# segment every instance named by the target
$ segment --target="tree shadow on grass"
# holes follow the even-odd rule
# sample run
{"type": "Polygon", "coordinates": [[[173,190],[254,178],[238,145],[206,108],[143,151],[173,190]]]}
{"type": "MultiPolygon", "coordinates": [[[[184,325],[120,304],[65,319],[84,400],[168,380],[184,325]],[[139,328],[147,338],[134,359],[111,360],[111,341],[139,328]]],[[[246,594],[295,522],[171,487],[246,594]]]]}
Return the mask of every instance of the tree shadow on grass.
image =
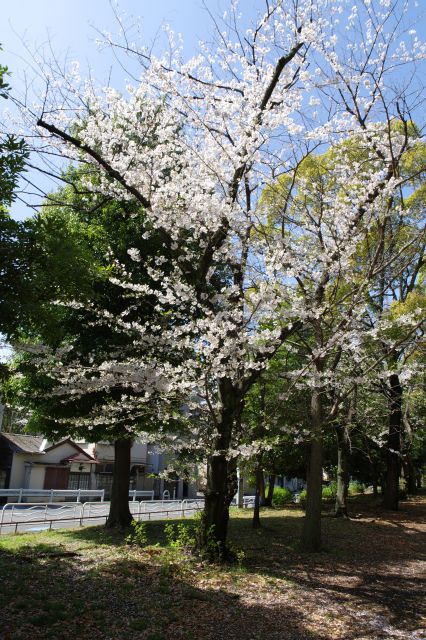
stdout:
{"type": "Polygon", "coordinates": [[[286,610],[262,606],[254,602],[249,604],[242,603],[237,595],[218,589],[194,587],[187,574],[176,573],[175,566],[143,562],[124,557],[97,565],[95,557],[86,565],[84,558],[60,553],[57,545],[44,543],[13,552],[0,550],[0,567],[3,578],[0,585],[2,608],[1,640],[16,640],[22,638],[68,640],[85,637],[95,640],[217,640],[264,640],[327,640],[328,636],[309,632],[304,626],[297,609],[289,606],[286,610]]]}
{"type": "MultiPolygon", "coordinates": [[[[426,591],[411,565],[424,556],[424,535],[417,530],[418,514],[399,512],[395,520],[375,521],[323,518],[325,552],[305,555],[297,549],[303,519],[293,512],[283,517],[269,511],[263,517],[263,528],[253,532],[249,518],[233,516],[230,525],[230,538],[236,547],[245,550],[245,573],[232,568],[211,569],[204,567],[185,573],[172,563],[161,563],[161,550],[135,552],[123,543],[124,533],[96,527],[61,531],[58,537],[41,534],[40,542],[32,535],[32,545],[21,544],[14,552],[0,550],[0,597],[3,623],[0,632],[1,640],[14,640],[19,638],[68,640],[87,636],[95,640],[135,639],[148,640],[248,639],[289,640],[371,639],[382,637],[388,623],[398,626],[396,637],[414,638],[410,631],[418,625],[426,591]],[[342,625],[333,631],[334,621],[342,625]],[[404,573],[409,567],[413,574],[404,573]]],[[[164,542],[164,521],[153,521],[147,527],[150,543],[164,542]]]]}
{"type": "MultiPolygon", "coordinates": [[[[279,580],[290,581],[314,600],[322,595],[329,597],[343,608],[349,604],[384,615],[391,624],[401,626],[408,631],[419,627],[425,613],[426,593],[426,581],[421,574],[421,562],[426,560],[426,534],[411,525],[420,524],[425,510],[410,506],[396,514],[382,513],[373,521],[323,518],[323,552],[312,554],[302,553],[299,549],[299,538],[303,519],[290,516],[285,518],[263,517],[264,528],[258,532],[258,546],[248,545],[248,569],[254,573],[263,573],[279,580]]],[[[239,541],[243,539],[239,531],[239,541]]]]}

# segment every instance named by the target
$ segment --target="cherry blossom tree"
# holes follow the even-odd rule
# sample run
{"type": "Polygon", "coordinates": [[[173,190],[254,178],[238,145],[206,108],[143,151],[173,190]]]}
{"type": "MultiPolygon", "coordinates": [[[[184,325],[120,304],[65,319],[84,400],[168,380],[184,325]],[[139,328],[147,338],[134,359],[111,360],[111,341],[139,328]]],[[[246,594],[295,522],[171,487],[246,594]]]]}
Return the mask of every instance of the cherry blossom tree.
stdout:
{"type": "MultiPolygon", "coordinates": [[[[173,321],[164,327],[142,318],[132,322],[140,343],[168,353],[171,344],[186,356],[179,362],[151,357],[122,368],[115,360],[100,367],[103,385],[121,375],[136,376],[147,394],[186,394],[188,412],[193,415],[193,446],[206,452],[208,464],[204,521],[206,542],[212,535],[219,554],[225,554],[229,503],[228,473],[238,453],[245,396],[282,344],[307,325],[314,335],[310,365],[297,375],[308,378],[312,391],[312,448],[304,546],[315,549],[320,544],[318,502],[321,480],[322,395],[327,381],[326,365],[354,332],[362,306],[360,298],[336,330],[324,338],[321,318],[329,312],[328,295],[350,277],[360,240],[377,224],[393,194],[403,186],[397,170],[402,154],[412,143],[406,124],[422,96],[416,67],[424,60],[425,48],[408,24],[415,19],[410,1],[358,0],[350,7],[345,0],[302,0],[292,3],[268,0],[259,4],[259,19],[245,30],[235,1],[221,22],[216,22],[216,44],[201,43],[199,54],[186,63],[171,31],[164,56],[125,40],[117,43],[106,37],[112,47],[140,63],[141,77],[122,94],[111,88],[97,89],[90,83],[81,83],[76,69],[65,79],[50,69],[49,83],[54,89],[35,113],[43,147],[95,165],[103,174],[96,191],[112,197],[133,199],[144,207],[148,222],[146,235],[161,233],[164,252],[171,256],[172,268],[165,269],[161,254],[148,261],[151,285],[136,283],[125,270],[114,280],[135,310],[154,298],[157,313],[173,312],[173,321]],[[295,187],[302,190],[298,172],[314,150],[323,151],[334,148],[332,191],[323,194],[322,209],[316,218],[309,218],[309,206],[294,223],[289,210],[295,187]],[[264,189],[284,176],[289,196],[282,202],[281,228],[259,201],[264,189]],[[360,167],[341,144],[348,137],[366,151],[366,160],[360,167]],[[401,133],[393,135],[391,122],[401,122],[401,133]],[[143,144],[155,132],[155,144],[143,144]]],[[[64,367],[59,376],[61,385],[77,385],[80,394],[93,383],[87,371],[83,381],[76,367],[71,371],[64,367]]],[[[107,319],[124,328],[123,316],[107,319]]],[[[141,256],[129,245],[129,254],[136,262],[141,256]]]]}

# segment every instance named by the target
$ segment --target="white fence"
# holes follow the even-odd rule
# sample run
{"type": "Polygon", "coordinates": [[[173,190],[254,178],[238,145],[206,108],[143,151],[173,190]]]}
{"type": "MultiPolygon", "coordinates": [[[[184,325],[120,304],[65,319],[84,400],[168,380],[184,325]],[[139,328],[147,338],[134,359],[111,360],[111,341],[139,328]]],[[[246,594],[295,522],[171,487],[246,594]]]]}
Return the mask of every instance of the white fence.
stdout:
{"type": "MultiPolygon", "coordinates": [[[[0,511],[0,534],[63,528],[71,528],[80,526],[101,524],[105,523],[109,513],[110,502],[97,502],[39,503],[18,503],[6,503],[0,511]]],[[[143,521],[173,518],[179,518],[192,515],[204,508],[204,499],[164,500],[137,500],[133,496],[133,500],[129,502],[129,508],[134,519],[143,521]]],[[[254,496],[244,496],[243,507],[249,508],[254,506],[254,496]]]]}
{"type": "MultiPolygon", "coordinates": [[[[243,508],[253,508],[254,506],[255,500],[255,496],[243,496],[243,508]]],[[[236,495],[231,502],[231,506],[238,506],[238,498],[236,495]]]]}
{"type": "Polygon", "coordinates": [[[139,498],[147,498],[150,500],[154,500],[154,491],[152,490],[148,491],[136,490],[130,490],[129,493],[129,497],[132,497],[133,501],[136,501],[138,497],[139,498]]]}
{"type": "Polygon", "coordinates": [[[22,503],[24,498],[28,498],[32,497],[39,498],[46,498],[46,502],[53,503],[55,498],[76,498],[76,502],[81,502],[81,497],[90,498],[99,498],[102,502],[104,499],[104,490],[88,490],[84,489],[74,490],[57,490],[53,489],[49,490],[25,489],[0,489],[0,497],[9,497],[16,498],[18,503],[22,503]]]}
{"type": "MultiPolygon", "coordinates": [[[[7,503],[0,511],[0,533],[12,533],[60,528],[65,528],[89,525],[103,524],[108,517],[110,502],[87,502],[85,503],[55,503],[51,504],[7,503]]],[[[129,509],[135,519],[140,520],[149,520],[186,517],[204,508],[204,499],[186,499],[181,501],[175,500],[165,500],[133,501],[129,502],[129,509]]]]}

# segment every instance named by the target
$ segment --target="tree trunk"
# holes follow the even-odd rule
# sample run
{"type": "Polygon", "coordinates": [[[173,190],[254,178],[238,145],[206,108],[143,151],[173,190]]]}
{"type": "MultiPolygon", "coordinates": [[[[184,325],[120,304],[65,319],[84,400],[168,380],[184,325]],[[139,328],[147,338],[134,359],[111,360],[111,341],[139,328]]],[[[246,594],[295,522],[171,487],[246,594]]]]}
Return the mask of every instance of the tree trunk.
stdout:
{"type": "Polygon", "coordinates": [[[203,519],[203,529],[200,541],[202,550],[213,560],[223,560],[227,554],[227,535],[229,516],[229,503],[227,499],[229,491],[228,484],[228,467],[227,452],[229,447],[235,415],[235,409],[237,400],[236,393],[228,379],[222,379],[220,386],[220,395],[222,406],[220,418],[216,423],[217,433],[212,454],[208,457],[207,466],[207,479],[205,495],[205,503],[203,519]]]}
{"type": "Polygon", "coordinates": [[[229,516],[229,508],[226,501],[227,491],[227,460],[224,454],[210,456],[207,463],[207,485],[205,495],[204,518],[204,529],[201,542],[203,550],[213,559],[221,559],[226,551],[227,531],[229,516]]]}
{"type": "Polygon", "coordinates": [[[349,452],[349,440],[347,428],[343,425],[342,425],[335,428],[337,443],[337,483],[335,509],[334,513],[335,517],[348,517],[347,506],[347,501],[349,478],[348,462],[349,452]]]}
{"type": "Polygon", "coordinates": [[[255,500],[253,516],[252,524],[253,528],[258,528],[261,526],[260,519],[261,489],[263,477],[263,472],[260,461],[256,464],[256,483],[255,500]]]}
{"type": "Polygon", "coordinates": [[[238,471],[238,485],[237,500],[237,504],[238,508],[243,508],[244,500],[243,502],[244,492],[244,479],[241,473],[240,468],[238,471]]]}
{"type": "Polygon", "coordinates": [[[303,525],[301,543],[304,550],[309,551],[318,551],[321,547],[321,518],[322,496],[322,402],[320,391],[316,390],[312,391],[311,405],[311,409],[313,436],[311,441],[307,477],[307,490],[306,513],[303,525]]]}
{"type": "Polygon", "coordinates": [[[234,458],[228,461],[227,480],[227,489],[226,502],[229,508],[237,493],[239,484],[239,476],[237,466],[237,460],[238,459],[234,458]]]}
{"type": "Polygon", "coordinates": [[[259,482],[260,502],[260,506],[264,506],[266,497],[265,492],[265,480],[263,470],[262,468],[259,477],[259,482]]]}
{"type": "Polygon", "coordinates": [[[384,497],[383,503],[385,508],[391,510],[398,510],[399,492],[400,462],[401,439],[402,429],[402,389],[399,378],[397,374],[391,374],[389,381],[389,407],[390,411],[389,420],[388,447],[387,445],[386,458],[387,464],[384,497]]]}
{"type": "Polygon", "coordinates": [[[129,509],[129,494],[130,472],[130,467],[132,440],[125,438],[114,441],[115,459],[112,489],[109,515],[105,526],[109,528],[118,527],[123,530],[128,527],[133,519],[129,509]]]}
{"type": "Polygon", "coordinates": [[[265,506],[272,507],[273,495],[275,486],[276,476],[277,475],[271,474],[273,475],[269,475],[268,486],[268,490],[267,495],[265,499],[265,506]]]}

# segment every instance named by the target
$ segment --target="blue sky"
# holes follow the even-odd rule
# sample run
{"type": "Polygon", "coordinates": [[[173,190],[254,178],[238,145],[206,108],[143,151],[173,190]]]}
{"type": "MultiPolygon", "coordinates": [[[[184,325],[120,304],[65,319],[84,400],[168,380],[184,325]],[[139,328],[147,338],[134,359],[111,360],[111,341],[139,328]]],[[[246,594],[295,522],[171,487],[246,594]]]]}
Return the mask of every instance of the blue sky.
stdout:
{"type": "MultiPolygon", "coordinates": [[[[14,0],[7,0],[2,3],[2,22],[0,30],[0,42],[4,50],[0,53],[0,62],[8,66],[12,74],[9,82],[15,95],[21,97],[26,81],[30,81],[34,74],[32,67],[32,56],[35,52],[50,59],[49,40],[58,59],[79,60],[82,74],[90,67],[96,80],[101,84],[106,83],[115,59],[107,48],[100,51],[94,42],[99,36],[98,30],[106,30],[116,34],[118,27],[109,0],[14,0]]],[[[224,0],[151,0],[119,0],[119,11],[126,13],[128,22],[132,22],[131,15],[141,19],[145,44],[150,43],[165,23],[170,24],[174,31],[181,34],[184,40],[186,56],[191,56],[196,50],[198,41],[207,37],[212,25],[206,6],[213,14],[220,15],[228,3],[224,0]]],[[[31,215],[31,211],[18,201],[12,207],[12,216],[21,219],[31,215]]],[[[112,81],[115,86],[126,79],[120,70],[112,81]]],[[[256,0],[246,0],[246,7],[254,6],[256,0]]],[[[40,176],[34,177],[30,171],[31,177],[40,182],[40,176]]]]}
{"type": "MultiPolygon", "coordinates": [[[[109,0],[2,0],[1,12],[0,42],[3,47],[0,57],[0,63],[8,65],[13,75],[10,81],[14,94],[19,98],[25,86],[25,76],[29,82],[34,75],[31,65],[33,53],[38,53],[46,58],[51,58],[48,48],[49,40],[58,59],[80,60],[82,77],[86,75],[85,70],[90,68],[96,81],[101,84],[106,84],[114,59],[110,50],[106,49],[100,51],[94,42],[99,35],[98,30],[107,30],[115,34],[119,29],[109,0]]],[[[207,9],[216,15],[222,15],[230,0],[119,0],[119,11],[127,14],[129,23],[132,16],[141,17],[144,43],[149,45],[163,25],[168,22],[176,33],[182,34],[185,46],[185,55],[189,57],[195,53],[199,39],[208,39],[213,27],[207,9]]],[[[247,18],[264,9],[264,0],[240,0],[240,7],[247,18]]],[[[419,37],[426,40],[425,16],[426,0],[419,0],[415,13],[423,12],[423,20],[416,25],[419,37]]],[[[31,214],[31,210],[26,208],[21,202],[15,202],[11,214],[21,219],[31,214]]],[[[119,89],[123,87],[127,79],[122,71],[116,67],[111,84],[119,89]]],[[[29,173],[37,182],[41,177],[29,173]]],[[[414,9],[416,0],[412,0],[414,9]]]]}

